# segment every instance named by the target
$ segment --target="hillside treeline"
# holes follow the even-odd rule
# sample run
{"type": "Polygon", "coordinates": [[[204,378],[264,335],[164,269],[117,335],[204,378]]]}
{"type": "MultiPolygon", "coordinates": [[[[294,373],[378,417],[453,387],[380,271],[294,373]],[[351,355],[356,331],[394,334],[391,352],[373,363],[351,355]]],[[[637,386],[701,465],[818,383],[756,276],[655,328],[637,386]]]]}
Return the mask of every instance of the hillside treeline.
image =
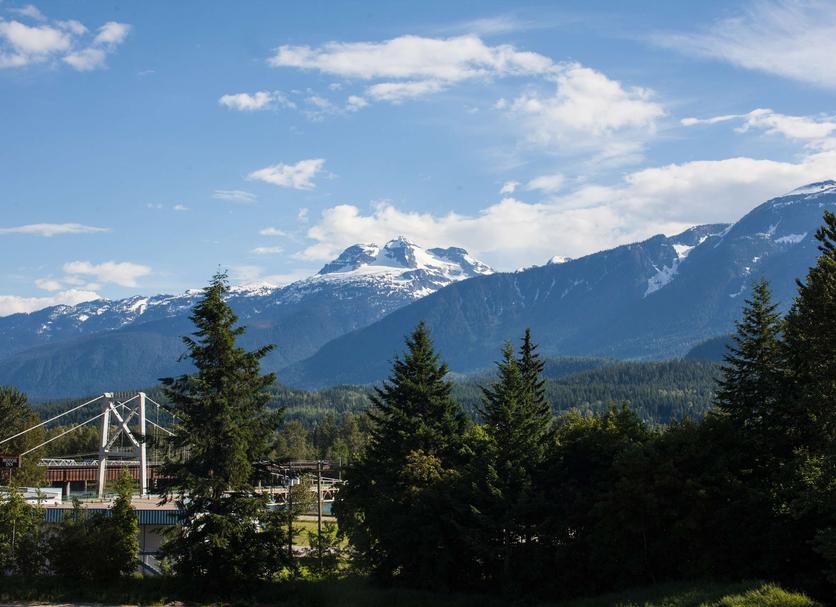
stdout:
{"type": "MultiPolygon", "coordinates": [[[[627,362],[590,358],[563,357],[543,359],[546,397],[556,415],[573,409],[593,413],[605,413],[611,404],[626,405],[644,421],[654,424],[664,424],[686,418],[701,419],[711,407],[716,386],[717,365],[711,362],[683,360],[656,362],[627,362]]],[[[276,457],[295,459],[323,458],[337,461],[350,459],[356,453],[351,445],[361,444],[365,438],[346,439],[349,435],[368,432],[365,413],[371,405],[372,386],[341,386],[315,391],[306,391],[278,385],[269,388],[269,407],[284,410],[280,440],[275,452],[276,457]],[[335,441],[339,438],[333,428],[343,426],[341,443],[335,441]]],[[[36,452],[38,457],[62,456],[95,453],[98,445],[98,427],[94,424],[82,427],[36,452]]],[[[482,397],[481,387],[495,380],[494,371],[455,377],[453,395],[470,418],[478,420],[482,397]]],[[[47,428],[44,439],[56,436],[97,413],[93,405],[62,418],[47,428]]],[[[82,404],[86,399],[66,399],[33,405],[34,411],[42,421],[82,404]]],[[[150,406],[148,417],[166,428],[173,421],[164,409],[150,406]]],[[[166,406],[167,400],[160,387],[145,389],[150,398],[166,406]]]]}

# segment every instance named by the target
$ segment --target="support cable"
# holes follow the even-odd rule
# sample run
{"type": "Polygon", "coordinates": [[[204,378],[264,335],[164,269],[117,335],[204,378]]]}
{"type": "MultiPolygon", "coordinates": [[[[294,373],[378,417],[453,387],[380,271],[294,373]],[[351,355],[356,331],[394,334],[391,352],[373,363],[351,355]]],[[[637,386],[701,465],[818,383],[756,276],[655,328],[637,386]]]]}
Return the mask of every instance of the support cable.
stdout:
{"type": "Polygon", "coordinates": [[[104,397],[104,395],[101,395],[93,399],[76,407],[38,424],[30,428],[16,434],[6,439],[0,440],[0,444],[8,442],[29,432],[52,422],[68,414],[78,410],[104,397]]]}
{"type": "Polygon", "coordinates": [[[104,412],[76,425],[60,434],[45,441],[39,445],[20,454],[19,458],[30,453],[35,450],[40,448],[53,441],[58,439],[75,430],[103,416],[104,412]]]}

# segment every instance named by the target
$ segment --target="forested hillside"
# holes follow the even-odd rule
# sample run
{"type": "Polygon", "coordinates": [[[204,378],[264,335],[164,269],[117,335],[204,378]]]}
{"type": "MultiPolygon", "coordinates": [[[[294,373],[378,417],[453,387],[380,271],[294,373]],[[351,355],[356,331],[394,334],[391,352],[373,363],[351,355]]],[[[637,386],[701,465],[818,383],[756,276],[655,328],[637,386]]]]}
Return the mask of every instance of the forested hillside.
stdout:
{"type": "MultiPolygon", "coordinates": [[[[710,408],[717,368],[715,363],[696,360],[675,360],[659,362],[623,362],[596,358],[563,357],[545,359],[546,395],[555,413],[572,409],[599,413],[605,411],[610,403],[626,404],[644,420],[653,423],[665,423],[687,417],[699,418],[710,408]]],[[[327,414],[357,413],[367,410],[371,403],[372,386],[340,386],[314,391],[309,391],[278,385],[270,389],[270,408],[285,407],[287,420],[297,420],[310,428],[327,414]]],[[[482,396],[481,388],[496,379],[493,370],[455,377],[454,395],[470,415],[477,417],[482,396]]],[[[42,420],[86,401],[85,397],[44,402],[34,406],[42,420]]],[[[152,399],[165,404],[165,397],[158,386],[144,390],[152,399]]],[[[62,423],[78,423],[90,416],[83,411],[62,418],[62,423]]]]}

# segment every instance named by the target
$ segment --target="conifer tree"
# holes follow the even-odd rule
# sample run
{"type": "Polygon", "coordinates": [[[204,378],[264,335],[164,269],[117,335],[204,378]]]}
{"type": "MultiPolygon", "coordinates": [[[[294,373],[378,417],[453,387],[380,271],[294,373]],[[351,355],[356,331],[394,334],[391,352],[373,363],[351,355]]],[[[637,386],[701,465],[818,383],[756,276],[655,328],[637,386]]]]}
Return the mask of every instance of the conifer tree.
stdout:
{"type": "Polygon", "coordinates": [[[527,429],[529,438],[529,459],[536,467],[545,459],[545,452],[552,434],[551,428],[552,416],[551,405],[546,397],[546,382],[543,376],[545,364],[537,352],[538,345],[534,344],[530,328],[526,329],[522,341],[519,354],[518,363],[523,384],[523,405],[525,412],[525,425],[527,429]]]}
{"type": "Polygon", "coordinates": [[[391,377],[373,396],[374,408],[370,414],[373,424],[369,444],[363,457],[348,468],[335,508],[341,530],[350,540],[364,564],[380,578],[425,587],[449,587],[455,579],[456,557],[451,548],[455,535],[448,519],[450,511],[449,488],[463,459],[463,437],[467,423],[458,405],[451,397],[452,384],[446,377],[448,370],[434,351],[426,326],[421,322],[406,341],[407,351],[404,357],[395,359],[391,377]]]}
{"type": "Polygon", "coordinates": [[[734,429],[740,433],[741,440],[751,447],[753,443],[762,451],[772,450],[776,444],[762,444],[777,437],[769,435],[782,432],[782,390],[785,374],[785,364],[781,340],[782,320],[777,311],[777,304],[772,302],[770,286],[766,280],[759,280],[752,285],[752,297],[746,300],[741,320],[736,322],[737,331],[732,338],[718,384],[717,399],[718,409],[727,415],[734,429]]]}
{"type": "Polygon", "coordinates": [[[489,564],[489,572],[507,593],[516,585],[523,584],[534,572],[531,560],[539,510],[542,506],[536,479],[545,458],[547,438],[551,423],[551,409],[545,397],[544,382],[541,375],[544,366],[535,350],[530,331],[526,330],[518,360],[510,343],[504,347],[501,361],[497,363],[498,379],[493,385],[483,389],[483,403],[481,414],[488,440],[485,450],[475,462],[474,483],[478,489],[473,504],[477,526],[486,538],[470,542],[475,546],[482,544],[489,552],[485,559],[489,564]]]}
{"type": "Polygon", "coordinates": [[[795,396],[792,414],[793,428],[796,432],[801,446],[817,451],[827,450],[836,437],[836,348],[833,343],[836,332],[836,215],[825,210],[822,225],[816,233],[820,254],[815,265],[809,271],[805,281],[798,283],[798,295],[787,317],[785,338],[791,381],[790,391],[795,396]]]}
{"type": "Polygon", "coordinates": [[[182,455],[182,459],[171,459],[164,464],[163,472],[169,497],[187,497],[182,525],[162,548],[177,575],[227,590],[240,582],[269,577],[282,563],[275,560],[287,552],[275,546],[284,544],[285,538],[268,534],[266,498],[253,492],[254,463],[267,455],[279,413],[269,412],[266,407],[270,397],[267,388],[276,380],[273,374],[261,375],[260,360],[271,351],[272,345],[248,352],[235,343],[246,329],[236,326],[237,318],[224,299],[229,290],[226,273],[218,273],[213,278],[190,317],[197,329],[192,336],[183,338],[196,373],[162,380],[178,421],[171,444],[173,453],[182,455]]]}
{"type": "Polygon", "coordinates": [[[796,519],[788,535],[795,541],[796,552],[787,558],[785,562],[791,562],[799,577],[809,576],[811,571],[822,570],[822,562],[805,558],[811,541],[819,554],[827,563],[830,578],[836,579],[836,500],[836,484],[833,479],[836,471],[836,348],[833,343],[836,332],[836,215],[825,210],[822,225],[816,233],[820,253],[815,266],[811,267],[804,282],[798,281],[798,295],[786,319],[785,341],[788,364],[788,391],[791,407],[785,429],[794,439],[794,457],[791,463],[793,478],[783,485],[785,502],[796,519]]]}

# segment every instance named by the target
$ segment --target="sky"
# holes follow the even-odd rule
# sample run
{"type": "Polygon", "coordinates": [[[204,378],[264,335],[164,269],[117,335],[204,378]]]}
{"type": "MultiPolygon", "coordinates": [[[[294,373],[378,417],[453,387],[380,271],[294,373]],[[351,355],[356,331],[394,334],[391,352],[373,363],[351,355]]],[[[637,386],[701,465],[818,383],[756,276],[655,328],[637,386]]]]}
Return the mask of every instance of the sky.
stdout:
{"type": "Polygon", "coordinates": [[[311,275],[347,246],[404,236],[424,247],[460,246],[500,271],[544,263],[554,255],[574,257],[698,224],[734,221],[761,202],[810,182],[836,177],[836,3],[828,2],[435,2],[41,2],[0,2],[0,316],[104,297],[179,292],[204,285],[218,268],[228,269],[233,282],[282,284],[311,275]]]}

